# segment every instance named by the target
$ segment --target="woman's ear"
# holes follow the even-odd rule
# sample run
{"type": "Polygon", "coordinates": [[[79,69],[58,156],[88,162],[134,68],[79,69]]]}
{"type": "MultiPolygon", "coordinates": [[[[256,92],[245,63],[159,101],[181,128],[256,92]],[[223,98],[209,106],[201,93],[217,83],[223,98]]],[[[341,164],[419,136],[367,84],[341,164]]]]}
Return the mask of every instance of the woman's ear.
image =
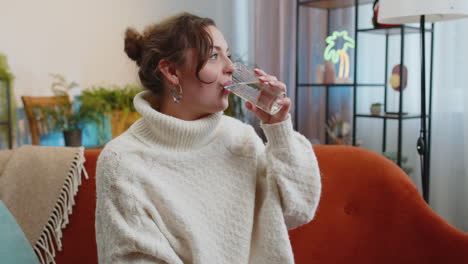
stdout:
{"type": "Polygon", "coordinates": [[[165,59],[161,59],[158,64],[157,66],[160,72],[163,74],[165,78],[170,84],[174,86],[179,84],[179,79],[176,72],[177,72],[175,67],[174,63],[171,62],[165,59]]]}

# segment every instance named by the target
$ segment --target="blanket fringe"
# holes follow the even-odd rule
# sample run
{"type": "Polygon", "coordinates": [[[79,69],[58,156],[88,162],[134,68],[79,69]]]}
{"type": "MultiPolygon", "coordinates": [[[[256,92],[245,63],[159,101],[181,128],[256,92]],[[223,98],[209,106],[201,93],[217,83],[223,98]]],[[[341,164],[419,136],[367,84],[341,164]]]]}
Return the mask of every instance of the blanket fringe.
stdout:
{"type": "Polygon", "coordinates": [[[81,175],[84,174],[85,178],[89,179],[88,175],[84,166],[85,159],[84,156],[84,147],[80,147],[74,158],[67,175],[64,186],[62,187],[60,195],[46,226],[44,228],[39,238],[34,247],[34,250],[41,264],[55,264],[55,260],[56,250],[61,251],[62,247],[61,239],[62,237],[62,229],[66,227],[69,221],[69,216],[72,212],[72,208],[75,204],[75,200],[74,198],[77,193],[78,189],[82,182],[81,179],[81,175]]]}

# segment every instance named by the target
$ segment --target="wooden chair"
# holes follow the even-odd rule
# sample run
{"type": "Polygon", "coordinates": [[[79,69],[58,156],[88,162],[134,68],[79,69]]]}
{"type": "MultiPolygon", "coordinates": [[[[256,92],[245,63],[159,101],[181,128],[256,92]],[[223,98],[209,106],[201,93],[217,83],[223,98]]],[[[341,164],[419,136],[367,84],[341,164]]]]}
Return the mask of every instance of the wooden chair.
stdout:
{"type": "Polygon", "coordinates": [[[24,106],[25,113],[28,120],[31,137],[33,145],[39,145],[41,132],[40,127],[38,121],[45,118],[43,111],[38,111],[37,107],[46,107],[50,106],[50,107],[63,105],[70,104],[69,96],[62,96],[40,97],[22,96],[21,98],[23,102],[24,106]]]}

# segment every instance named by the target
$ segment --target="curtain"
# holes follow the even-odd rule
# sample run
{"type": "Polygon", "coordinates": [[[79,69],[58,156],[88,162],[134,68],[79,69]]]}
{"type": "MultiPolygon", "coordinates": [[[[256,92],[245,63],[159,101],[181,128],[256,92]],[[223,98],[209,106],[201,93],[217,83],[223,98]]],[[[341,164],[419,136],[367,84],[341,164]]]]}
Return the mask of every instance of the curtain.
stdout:
{"type": "Polygon", "coordinates": [[[431,178],[430,189],[430,206],[440,215],[450,223],[468,233],[468,126],[468,67],[465,63],[468,59],[468,52],[465,46],[468,37],[465,33],[468,26],[468,20],[451,21],[435,24],[434,63],[434,85],[432,126],[430,174],[431,178]]]}
{"type": "MultiPolygon", "coordinates": [[[[277,0],[256,0],[253,5],[254,10],[253,14],[254,18],[253,22],[254,26],[253,43],[254,49],[252,58],[257,67],[262,69],[269,74],[273,75],[286,84],[288,91],[288,95],[294,102],[295,72],[295,13],[296,8],[295,1],[277,0]]],[[[258,134],[265,140],[265,136],[260,128],[257,118],[250,116],[249,121],[254,127],[258,134]]],[[[291,117],[293,117],[294,105],[291,108],[291,117]]]]}

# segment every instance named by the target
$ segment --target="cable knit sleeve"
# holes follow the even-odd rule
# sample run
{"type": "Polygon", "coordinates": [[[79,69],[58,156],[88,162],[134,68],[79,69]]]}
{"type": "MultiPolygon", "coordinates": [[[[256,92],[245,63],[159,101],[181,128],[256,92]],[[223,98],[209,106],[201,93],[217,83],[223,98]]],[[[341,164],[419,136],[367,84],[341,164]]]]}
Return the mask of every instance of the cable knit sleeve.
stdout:
{"type": "Polygon", "coordinates": [[[145,213],[136,200],[135,195],[139,190],[132,177],[134,173],[124,160],[120,157],[118,153],[105,149],[101,154],[97,164],[96,177],[97,199],[95,228],[99,263],[103,264],[110,263],[182,263],[154,222],[145,213]]]}
{"type": "Polygon", "coordinates": [[[276,182],[277,192],[280,197],[281,206],[286,225],[288,229],[293,229],[309,222],[313,219],[318,205],[321,193],[321,184],[320,173],[317,160],[311,144],[304,136],[293,130],[290,118],[282,122],[274,124],[261,124],[262,128],[267,138],[267,144],[265,148],[262,141],[256,143],[262,150],[259,156],[259,173],[263,173],[269,179],[276,182]]]}

